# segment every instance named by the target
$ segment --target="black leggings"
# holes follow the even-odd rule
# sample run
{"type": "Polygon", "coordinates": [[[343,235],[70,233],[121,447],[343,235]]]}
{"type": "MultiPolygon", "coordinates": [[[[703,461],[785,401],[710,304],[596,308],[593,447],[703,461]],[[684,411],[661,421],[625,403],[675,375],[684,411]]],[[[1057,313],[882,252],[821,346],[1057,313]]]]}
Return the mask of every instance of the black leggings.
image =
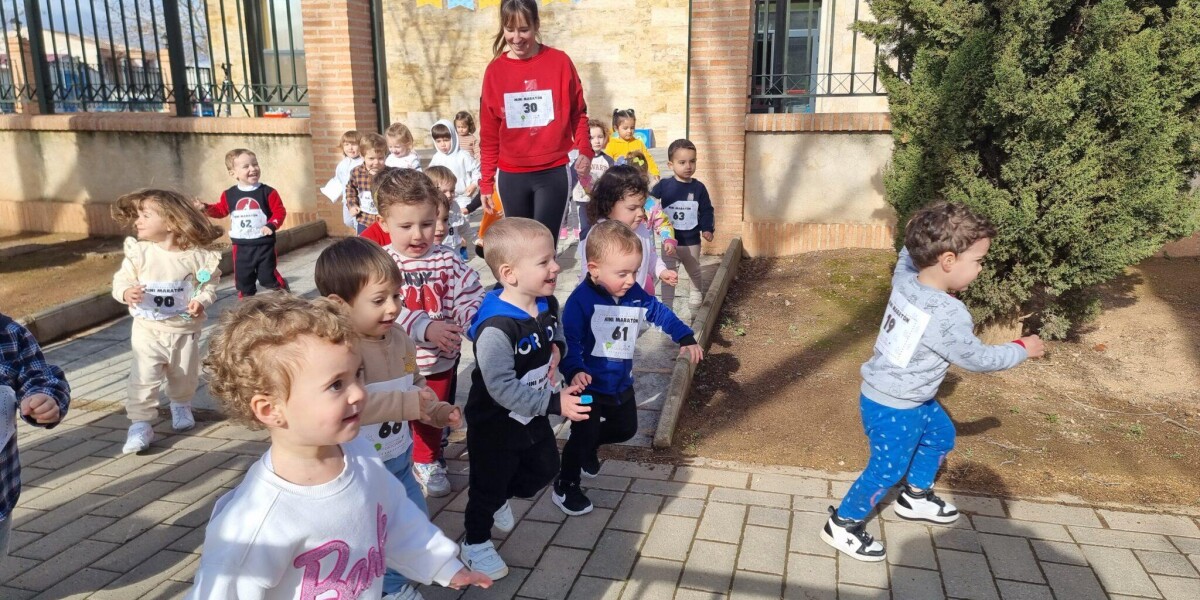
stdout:
{"type": "Polygon", "coordinates": [[[589,391],[594,400],[588,420],[571,422],[571,432],[562,452],[560,479],[565,482],[580,483],[580,469],[587,459],[594,456],[601,445],[620,443],[630,439],[637,433],[637,405],[632,387],[617,396],[608,396],[589,391]]]}
{"type": "Polygon", "coordinates": [[[506,217],[522,217],[535,219],[547,227],[551,233],[557,247],[558,234],[568,199],[568,175],[565,167],[560,166],[540,171],[525,173],[513,173],[500,171],[497,176],[497,184],[506,217]]]}

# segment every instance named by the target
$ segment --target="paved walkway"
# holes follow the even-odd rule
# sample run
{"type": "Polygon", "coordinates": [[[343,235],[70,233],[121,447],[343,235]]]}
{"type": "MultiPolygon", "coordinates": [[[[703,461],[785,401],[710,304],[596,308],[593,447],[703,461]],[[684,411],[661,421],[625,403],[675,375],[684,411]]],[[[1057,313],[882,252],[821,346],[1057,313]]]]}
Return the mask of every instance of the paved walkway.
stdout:
{"type": "MultiPolygon", "coordinates": [[[[889,545],[889,561],[870,565],[839,557],[816,537],[827,507],[848,488],[850,475],[819,474],[795,469],[722,464],[673,467],[608,460],[589,488],[596,510],[585,517],[566,519],[544,493],[533,501],[513,501],[519,526],[498,547],[513,571],[492,590],[461,593],[439,588],[424,588],[426,598],[634,599],[797,598],[993,599],[1200,598],[1200,525],[1191,515],[1151,514],[969,496],[952,497],[967,515],[952,527],[932,527],[897,521],[887,508],[869,527],[889,545]]],[[[51,359],[64,364],[76,390],[76,403],[66,421],[53,431],[19,427],[25,491],[15,512],[10,557],[0,563],[0,599],[34,598],[178,598],[185,593],[196,568],[206,522],[216,498],[238,484],[246,468],[266,450],[265,433],[208,420],[186,435],[173,434],[167,421],[157,423],[158,438],[145,455],[120,456],[127,422],[118,408],[127,369],[128,319],[48,349],[51,359]]],[[[453,537],[462,533],[467,463],[458,442],[448,452],[454,494],[429,503],[434,521],[453,537]]],[[[311,265],[322,244],[285,257],[281,265],[298,291],[311,290],[311,265]]],[[[650,370],[638,374],[646,436],[657,422],[652,396],[666,387],[650,370]]],[[[231,301],[225,288],[217,310],[231,301]]]]}

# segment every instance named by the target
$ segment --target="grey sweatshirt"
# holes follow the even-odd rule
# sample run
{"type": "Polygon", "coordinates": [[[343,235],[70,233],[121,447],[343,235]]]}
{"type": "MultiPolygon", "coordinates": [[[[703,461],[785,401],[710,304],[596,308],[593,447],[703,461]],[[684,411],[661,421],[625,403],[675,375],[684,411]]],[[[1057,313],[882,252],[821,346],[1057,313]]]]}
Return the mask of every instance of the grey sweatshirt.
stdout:
{"type": "Polygon", "coordinates": [[[975,336],[973,321],[965,305],[949,294],[922,284],[917,279],[918,272],[906,248],[899,255],[892,282],[892,291],[872,356],[861,368],[863,395],[877,403],[897,409],[913,408],[935,397],[951,363],[973,372],[999,371],[1017,366],[1027,358],[1027,351],[1016,342],[988,346],[975,336]]]}

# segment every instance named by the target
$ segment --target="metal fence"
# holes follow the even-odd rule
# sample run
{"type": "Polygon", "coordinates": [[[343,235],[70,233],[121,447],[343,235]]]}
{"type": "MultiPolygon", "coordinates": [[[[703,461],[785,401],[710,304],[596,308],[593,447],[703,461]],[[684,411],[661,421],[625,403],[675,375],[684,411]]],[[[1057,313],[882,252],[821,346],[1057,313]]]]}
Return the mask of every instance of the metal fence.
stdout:
{"type": "Polygon", "coordinates": [[[755,20],[753,34],[753,60],[750,87],[751,113],[782,112],[814,112],[817,97],[833,97],[886,95],[875,67],[880,54],[879,46],[849,28],[854,22],[871,17],[866,0],[836,0],[754,0],[755,20]]]}
{"type": "Polygon", "coordinates": [[[101,111],[169,112],[181,116],[307,116],[307,87],[299,0],[0,0],[0,31],[6,44],[0,49],[0,112],[34,112],[41,113],[101,111]]]}

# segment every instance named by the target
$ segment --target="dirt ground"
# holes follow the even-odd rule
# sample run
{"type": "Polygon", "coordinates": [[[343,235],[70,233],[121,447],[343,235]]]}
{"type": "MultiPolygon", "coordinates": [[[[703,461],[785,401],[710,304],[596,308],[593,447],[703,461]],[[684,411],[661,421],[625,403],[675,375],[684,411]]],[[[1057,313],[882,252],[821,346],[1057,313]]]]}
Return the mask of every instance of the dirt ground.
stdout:
{"type": "Polygon", "coordinates": [[[122,238],[88,238],[82,235],[0,232],[0,312],[18,319],[58,304],[108,288],[121,260],[122,238]]]}
{"type": "MultiPolygon", "coordinates": [[[[1006,372],[974,375],[953,368],[939,396],[958,427],[958,447],[949,457],[939,481],[956,489],[1001,495],[1074,497],[1092,501],[1200,505],[1200,390],[1200,260],[1159,258],[1133,268],[1103,290],[1104,314],[1071,341],[1048,343],[1048,357],[1006,372]]],[[[886,251],[846,250],[809,254],[802,257],[745,260],[731,289],[709,352],[701,366],[675,437],[676,447],[658,458],[682,460],[690,456],[841,471],[861,470],[868,455],[857,407],[860,365],[870,356],[889,286],[894,254],[886,251]]]]}

